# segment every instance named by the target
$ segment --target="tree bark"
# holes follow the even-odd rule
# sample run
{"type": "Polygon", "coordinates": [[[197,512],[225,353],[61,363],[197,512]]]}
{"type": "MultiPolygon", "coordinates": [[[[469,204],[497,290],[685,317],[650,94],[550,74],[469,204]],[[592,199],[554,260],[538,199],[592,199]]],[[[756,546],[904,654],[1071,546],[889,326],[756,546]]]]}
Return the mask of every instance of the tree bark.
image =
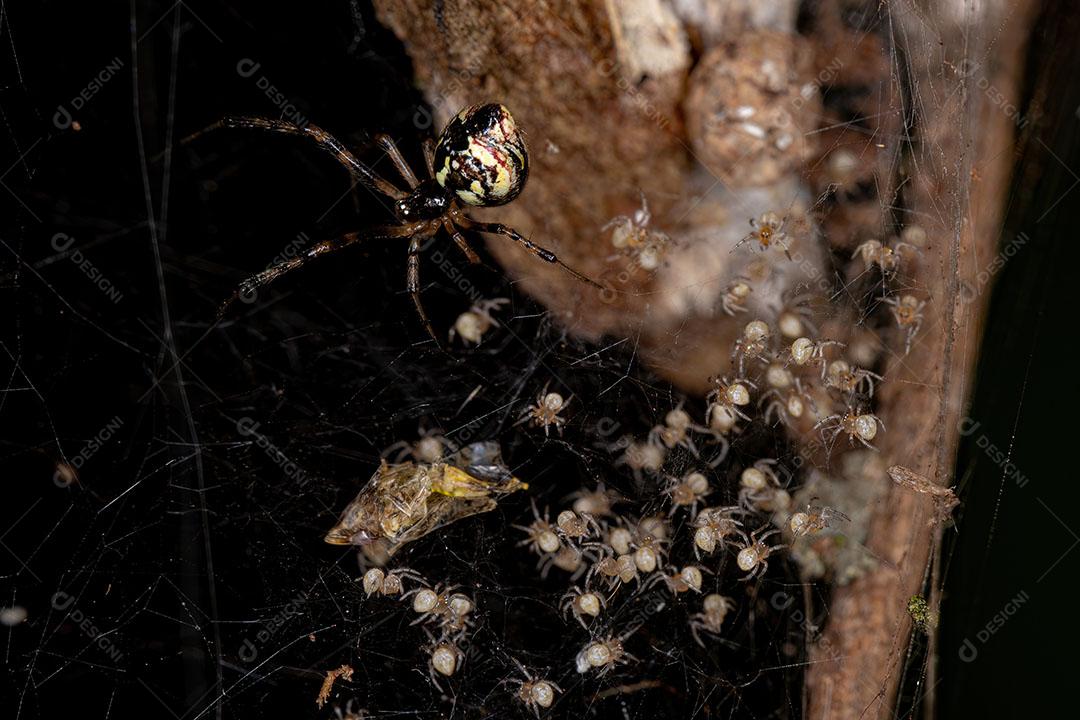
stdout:
{"type": "MultiPolygon", "coordinates": [[[[942,486],[952,486],[956,450],[991,290],[977,275],[991,264],[1002,242],[1001,225],[1018,143],[1018,118],[1004,109],[1019,106],[1029,33],[1038,3],[1014,1],[1006,7],[991,5],[983,16],[961,23],[945,14],[946,2],[929,15],[902,14],[897,27],[904,32],[912,86],[910,100],[918,118],[904,195],[908,207],[934,241],[921,260],[934,309],[924,322],[925,340],[907,357],[894,356],[884,374],[889,381],[882,384],[879,411],[889,427],[879,447],[888,464],[903,464],[942,486]],[[995,102],[990,87],[1002,92],[1002,102],[995,102]],[[919,53],[919,48],[941,48],[939,52],[919,53]]],[[[892,483],[887,501],[874,516],[866,545],[884,561],[875,571],[834,591],[826,632],[813,650],[807,676],[810,718],[891,718],[912,631],[907,601],[927,587],[935,529],[933,500],[892,483]]],[[[925,693],[932,698],[936,681],[930,656],[925,693]]]]}

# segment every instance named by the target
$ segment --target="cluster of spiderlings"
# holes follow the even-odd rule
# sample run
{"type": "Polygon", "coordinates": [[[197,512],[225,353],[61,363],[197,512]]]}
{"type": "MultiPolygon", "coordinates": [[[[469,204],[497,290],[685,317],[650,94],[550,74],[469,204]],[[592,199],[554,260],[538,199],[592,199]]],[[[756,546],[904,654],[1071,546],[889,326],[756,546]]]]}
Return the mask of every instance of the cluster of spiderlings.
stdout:
{"type": "Polygon", "coordinates": [[[474,600],[453,586],[429,585],[423,576],[408,568],[397,568],[388,572],[380,568],[371,568],[364,575],[362,581],[364,592],[369,598],[374,595],[393,598],[409,603],[416,617],[412,622],[413,626],[423,623],[430,642],[427,648],[429,656],[429,672],[433,682],[438,687],[438,676],[452,677],[466,658],[460,648],[472,623],[471,616],[476,607],[474,600]],[[413,589],[405,591],[406,583],[416,585],[413,589]]]}
{"type": "MultiPolygon", "coordinates": [[[[662,595],[702,594],[706,575],[713,572],[693,562],[673,563],[670,556],[674,527],[669,517],[682,507],[697,516],[696,505],[709,493],[709,482],[702,473],[693,473],[680,480],[672,478],[668,494],[672,507],[670,513],[633,518],[615,511],[621,498],[601,485],[593,489],[582,489],[573,495],[571,507],[559,511],[553,521],[547,509],[542,512],[533,504],[531,524],[514,526],[525,535],[518,544],[538,557],[537,568],[545,581],[554,567],[566,577],[567,589],[557,604],[567,624],[579,626],[587,635],[573,661],[578,673],[595,672],[602,676],[615,667],[636,660],[623,645],[632,631],[619,635],[613,631],[606,611],[616,599],[629,604],[636,598],[662,595]]],[[[702,633],[718,635],[725,614],[734,606],[729,599],[709,593],[699,612],[689,615],[688,624],[696,639],[702,633]]],[[[663,609],[667,601],[656,600],[656,608],[663,609]]]]}
{"type": "MultiPolygon", "coordinates": [[[[707,648],[732,627],[743,583],[760,581],[786,549],[849,518],[838,510],[810,503],[797,508],[790,477],[777,458],[756,456],[731,458],[731,444],[741,435],[740,451],[765,427],[777,428],[805,454],[823,452],[826,463],[839,437],[855,448],[870,447],[883,426],[871,408],[884,377],[863,366],[867,356],[821,333],[814,309],[821,299],[797,289],[785,294],[767,317],[756,317],[745,307],[754,290],[750,280],[739,277],[728,286],[723,309],[729,315],[747,318],[731,347],[730,365],[718,371],[703,407],[684,401],[661,408],[646,430],[606,445],[614,467],[626,467],[637,483],[634,504],[602,484],[579,490],[554,511],[532,504],[531,516],[520,521],[518,547],[534,556],[540,583],[555,585],[551,604],[571,635],[580,634],[556,665],[560,674],[571,668],[583,676],[602,677],[622,666],[651,658],[645,644],[634,640],[638,626],[624,618],[666,612],[683,623],[697,644],[707,648]]],[[[454,610],[454,589],[423,583],[401,595],[412,602],[415,621],[429,630],[430,674],[434,683],[454,675],[464,662],[463,641],[470,630],[471,599],[454,610]]],[[[550,383],[519,409],[517,423],[560,434],[578,422],[570,393],[549,390],[550,383]]],[[[521,672],[510,681],[515,698],[537,715],[554,704],[560,686],[511,658],[521,672]]],[[[759,249],[786,248],[782,220],[768,215],[755,224],[759,249]]],[[[441,437],[425,435],[420,442],[402,451],[429,458],[447,447],[441,437]]],[[[618,232],[644,230],[649,218],[638,215],[618,232]]],[[[783,456],[779,448],[766,454],[783,456]]]]}
{"type": "Polygon", "coordinates": [[[855,249],[852,258],[861,257],[864,264],[863,272],[877,271],[881,278],[881,288],[889,293],[884,302],[888,307],[897,328],[904,336],[905,354],[909,353],[914,339],[917,335],[924,319],[923,312],[927,302],[901,288],[894,289],[897,277],[904,265],[913,265],[926,241],[926,232],[916,225],[908,225],[899,236],[891,238],[884,243],[876,239],[866,240],[855,249]]]}
{"type": "MultiPolygon", "coordinates": [[[[788,299],[773,322],[750,318],[733,344],[728,376],[718,376],[703,408],[683,400],[661,411],[649,430],[609,446],[614,466],[627,466],[646,494],[635,494],[637,507],[602,483],[578,490],[553,512],[532,503],[531,516],[517,525],[520,549],[534,556],[540,583],[553,584],[552,605],[572,636],[581,633],[555,667],[597,678],[651,656],[633,641],[637,627],[624,618],[664,612],[683,623],[696,643],[706,648],[722,637],[738,608],[741,583],[759,581],[792,543],[820,532],[846,516],[830,507],[794,507],[789,477],[774,457],[730,459],[730,441],[757,426],[782,423],[796,442],[820,435],[829,442],[846,429],[853,444],[869,444],[877,430],[877,419],[866,410],[882,377],[844,357],[845,345],[819,336],[807,297],[799,296],[788,299]],[[863,418],[871,418],[870,429],[863,427],[863,418]]],[[[363,587],[369,595],[397,596],[411,605],[412,623],[424,627],[430,641],[424,647],[433,684],[455,676],[465,662],[476,600],[452,587],[429,583],[408,569],[368,571],[363,587]]],[[[544,388],[520,411],[518,423],[560,433],[577,418],[565,412],[573,397],[544,388]]],[[[556,701],[560,686],[511,658],[521,672],[509,680],[511,696],[538,715],[556,701]]],[[[432,461],[454,447],[435,431],[424,431],[418,443],[399,443],[399,453],[432,461]]]]}
{"type": "Polygon", "coordinates": [[[797,437],[820,430],[822,440],[831,446],[842,432],[853,445],[857,442],[871,448],[881,420],[867,410],[881,376],[838,356],[845,346],[837,341],[796,334],[801,332],[813,333],[814,324],[794,308],[781,312],[779,336],[765,320],[757,319],[748,322],[732,347],[732,367],[737,377],[719,376],[713,378],[714,388],[708,396],[705,427],[722,441],[738,429],[739,421],[751,422],[750,410],[756,404],[767,424],[784,423],[797,437]]]}

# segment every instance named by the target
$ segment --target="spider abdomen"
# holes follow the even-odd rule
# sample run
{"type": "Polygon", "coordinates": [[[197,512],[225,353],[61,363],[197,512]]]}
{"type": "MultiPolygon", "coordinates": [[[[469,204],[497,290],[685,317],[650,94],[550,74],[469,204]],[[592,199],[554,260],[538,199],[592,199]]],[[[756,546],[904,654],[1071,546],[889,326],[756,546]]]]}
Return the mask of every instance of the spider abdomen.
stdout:
{"type": "Polygon", "coordinates": [[[434,165],[436,181],[464,203],[473,206],[496,206],[508,203],[518,196],[523,189],[528,176],[528,156],[524,138],[507,108],[500,104],[473,105],[461,111],[447,126],[440,137],[435,150],[434,165]]]}

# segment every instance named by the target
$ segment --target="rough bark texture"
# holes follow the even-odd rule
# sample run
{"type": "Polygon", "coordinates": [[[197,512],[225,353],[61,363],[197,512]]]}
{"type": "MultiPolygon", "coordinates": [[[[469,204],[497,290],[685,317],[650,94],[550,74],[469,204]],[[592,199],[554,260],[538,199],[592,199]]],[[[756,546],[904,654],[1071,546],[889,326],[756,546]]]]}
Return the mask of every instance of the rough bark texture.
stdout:
{"type": "MultiPolygon", "coordinates": [[[[585,0],[560,4],[449,0],[375,0],[379,18],[405,42],[439,127],[461,107],[484,100],[504,102],[528,132],[534,168],[522,199],[494,213],[609,288],[601,294],[505,243],[492,242],[489,249],[524,289],[561,317],[571,331],[590,337],[633,334],[651,367],[688,390],[701,391],[706,377],[726,368],[732,341],[745,323],[711,313],[724,289],[722,278],[753,274],[759,309],[780,301],[795,282],[821,281],[825,246],[805,219],[815,195],[828,190],[830,205],[819,226],[838,255],[895,225],[883,215],[893,206],[906,207],[905,223],[917,218],[928,239],[918,260],[922,296],[931,299],[917,344],[906,357],[901,334],[865,338],[870,358],[883,349],[889,354],[875,410],[889,429],[878,437],[882,461],[867,482],[888,483],[882,469],[896,462],[948,485],[988,292],[974,279],[996,254],[1003,201],[1011,171],[1016,125],[980,86],[985,79],[1015,103],[1033,2],[982,3],[979,15],[954,13],[960,2],[891,3],[881,33],[856,32],[842,22],[840,4],[821,2],[809,33],[813,46],[793,35],[795,3],[585,0]],[[753,161],[732,154],[741,144],[693,115],[722,92],[743,96],[775,121],[769,133],[792,121],[807,145],[750,146],[753,161]],[[612,246],[605,224],[640,207],[642,192],[663,229],[677,239],[663,269],[655,273],[610,261],[612,246]],[[774,270],[729,254],[751,215],[789,207],[799,261],[774,270]],[[806,106],[822,129],[807,136],[790,91],[807,83],[818,88],[842,84],[866,88],[850,108],[806,106]],[[761,58],[743,74],[733,65],[774,51],[779,75],[758,81],[761,58]],[[906,154],[897,151],[906,118],[913,118],[914,143],[906,154]],[[852,111],[871,120],[855,133],[844,124],[852,111]]],[[[836,591],[824,636],[813,649],[807,679],[809,718],[887,717],[895,699],[910,634],[907,599],[923,589],[932,541],[929,501],[893,485],[871,523],[867,545],[882,561],[877,569],[836,591]]],[[[865,333],[840,316],[827,331],[854,344],[865,333]]]]}
{"type": "MultiPolygon", "coordinates": [[[[978,47],[964,46],[965,29],[940,13],[919,19],[909,16],[901,22],[910,48],[941,48],[941,55],[910,53],[913,99],[919,109],[917,149],[906,168],[912,180],[904,197],[933,241],[922,259],[929,295],[938,302],[926,319],[924,338],[908,358],[894,356],[885,373],[879,412],[889,425],[879,448],[889,464],[900,463],[944,486],[952,485],[955,453],[979,345],[989,291],[977,278],[999,251],[1004,205],[1013,167],[1018,132],[1016,118],[1008,116],[985,92],[987,85],[1000,89],[1010,104],[1018,107],[1028,33],[1037,3],[1014,2],[1002,13],[997,5],[978,20],[978,47]]],[[[872,520],[867,546],[886,562],[865,577],[835,590],[828,625],[813,654],[806,682],[810,696],[809,718],[890,718],[892,714],[912,627],[906,599],[924,592],[931,555],[933,507],[929,498],[892,484],[887,501],[872,520]]]]}

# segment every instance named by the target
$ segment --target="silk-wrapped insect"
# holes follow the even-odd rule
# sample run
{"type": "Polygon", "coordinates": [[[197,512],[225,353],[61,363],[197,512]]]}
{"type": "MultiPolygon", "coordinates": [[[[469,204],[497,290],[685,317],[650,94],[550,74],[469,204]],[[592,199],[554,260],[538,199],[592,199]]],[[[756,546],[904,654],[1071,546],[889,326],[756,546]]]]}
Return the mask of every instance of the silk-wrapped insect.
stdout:
{"type": "Polygon", "coordinates": [[[392,556],[405,545],[458,520],[495,509],[499,498],[529,486],[510,473],[502,461],[499,445],[495,442],[478,442],[433,463],[404,462],[389,465],[385,460],[353,501],[347,506],[336,524],[323,538],[329,544],[361,546],[371,556],[392,556]]]}

